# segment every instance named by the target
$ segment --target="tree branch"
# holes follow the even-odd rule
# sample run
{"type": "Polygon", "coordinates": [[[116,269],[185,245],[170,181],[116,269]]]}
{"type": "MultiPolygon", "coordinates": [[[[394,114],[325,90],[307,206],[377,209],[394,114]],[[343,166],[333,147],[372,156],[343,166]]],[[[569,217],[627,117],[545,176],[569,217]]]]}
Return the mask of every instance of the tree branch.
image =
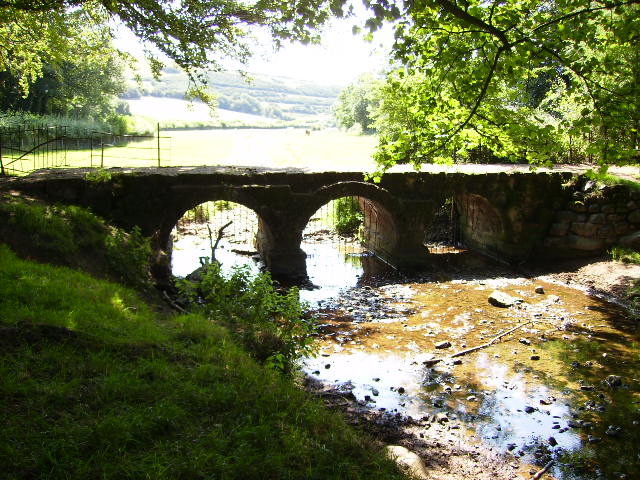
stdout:
{"type": "Polygon", "coordinates": [[[441,6],[445,11],[465,22],[479,27],[484,31],[498,38],[502,44],[503,48],[507,49],[511,46],[509,41],[504,32],[478,18],[471,15],[463,10],[453,3],[448,0],[435,0],[437,4],[441,6]]]}

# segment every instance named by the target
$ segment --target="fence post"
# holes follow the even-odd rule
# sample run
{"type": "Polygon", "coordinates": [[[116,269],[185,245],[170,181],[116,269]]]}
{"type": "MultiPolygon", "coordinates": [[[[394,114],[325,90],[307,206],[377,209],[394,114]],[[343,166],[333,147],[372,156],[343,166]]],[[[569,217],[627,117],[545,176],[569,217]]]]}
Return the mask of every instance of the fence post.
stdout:
{"type": "Polygon", "coordinates": [[[160,143],[160,124],[158,121],[157,126],[157,161],[158,167],[161,167],[161,162],[160,143]]]}
{"type": "Polygon", "coordinates": [[[103,168],[104,164],[104,143],[105,142],[101,141],[101,156],[100,167],[103,168]]]}
{"type": "Polygon", "coordinates": [[[6,174],[3,162],[2,151],[2,136],[0,133],[0,175],[5,176],[6,174]]]}

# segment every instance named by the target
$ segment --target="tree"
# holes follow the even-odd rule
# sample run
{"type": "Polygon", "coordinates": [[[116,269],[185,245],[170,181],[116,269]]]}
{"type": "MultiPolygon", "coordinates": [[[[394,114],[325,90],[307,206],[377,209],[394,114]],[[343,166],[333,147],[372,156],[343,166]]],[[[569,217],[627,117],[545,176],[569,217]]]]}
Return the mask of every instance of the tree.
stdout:
{"type": "Polygon", "coordinates": [[[640,1],[528,0],[493,1],[479,0],[420,0],[405,3],[401,8],[382,0],[371,5],[375,15],[367,24],[373,31],[389,16],[398,19],[395,35],[394,57],[403,66],[391,74],[377,118],[381,139],[377,159],[383,169],[399,161],[411,161],[417,166],[424,162],[443,161],[482,146],[505,159],[544,163],[562,160],[573,149],[581,155],[594,155],[601,165],[638,163],[640,113],[640,1]]]}
{"type": "Polygon", "coordinates": [[[64,42],[64,57],[59,60],[43,61],[36,80],[27,85],[26,89],[21,86],[19,77],[9,71],[0,73],[0,106],[3,110],[24,111],[41,114],[54,114],[79,118],[104,118],[114,113],[116,98],[126,90],[123,62],[112,44],[109,30],[105,25],[88,22],[84,12],[79,10],[66,14],[63,24],[66,35],[64,42]]]}
{"type": "Polygon", "coordinates": [[[191,94],[207,98],[202,86],[206,84],[206,70],[221,70],[221,58],[230,58],[246,63],[251,51],[251,28],[263,28],[270,32],[277,46],[288,40],[307,42],[319,41],[319,34],[314,29],[325,22],[330,15],[343,16],[345,0],[159,0],[141,0],[130,2],[106,0],[0,0],[0,50],[0,69],[16,72],[23,90],[40,75],[43,63],[51,63],[48,58],[43,62],[43,55],[55,58],[65,56],[64,35],[59,33],[60,22],[70,10],[81,8],[97,18],[118,20],[133,32],[148,48],[147,52],[154,72],[158,75],[163,65],[152,49],[166,56],[187,73],[192,84],[191,94]]]}
{"type": "Polygon", "coordinates": [[[373,130],[373,119],[371,113],[376,106],[376,90],[381,87],[382,82],[370,74],[364,74],[355,82],[351,84],[340,92],[334,111],[335,116],[339,125],[348,129],[358,124],[364,133],[371,133],[373,130]]]}

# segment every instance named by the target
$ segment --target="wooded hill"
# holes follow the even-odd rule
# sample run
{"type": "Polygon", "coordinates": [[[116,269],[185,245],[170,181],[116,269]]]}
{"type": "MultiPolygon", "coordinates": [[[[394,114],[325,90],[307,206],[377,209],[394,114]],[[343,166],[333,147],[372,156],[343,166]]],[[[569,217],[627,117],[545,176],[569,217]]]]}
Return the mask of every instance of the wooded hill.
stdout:
{"type": "MultiPolygon", "coordinates": [[[[237,72],[216,72],[209,75],[209,86],[217,97],[218,107],[222,109],[288,121],[298,120],[311,117],[327,118],[331,116],[332,108],[342,87],[334,85],[321,85],[310,82],[281,77],[262,75],[255,75],[245,79],[237,72]]],[[[183,99],[189,81],[185,74],[174,68],[165,68],[159,81],[154,80],[151,75],[143,75],[141,85],[132,81],[128,90],[124,95],[124,99],[136,99],[142,96],[165,97],[183,99]]]]}

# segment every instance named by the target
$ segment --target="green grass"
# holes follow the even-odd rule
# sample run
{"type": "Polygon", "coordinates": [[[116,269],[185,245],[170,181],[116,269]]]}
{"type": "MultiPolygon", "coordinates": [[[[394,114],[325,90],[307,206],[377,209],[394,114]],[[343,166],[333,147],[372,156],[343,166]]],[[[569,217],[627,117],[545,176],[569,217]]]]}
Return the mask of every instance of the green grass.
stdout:
{"type": "MultiPolygon", "coordinates": [[[[0,243],[0,466],[0,478],[17,479],[192,479],[203,478],[230,479],[399,479],[403,477],[371,440],[347,426],[343,420],[296,386],[294,380],[256,362],[255,353],[244,350],[224,324],[231,324],[226,311],[178,315],[156,312],[158,305],[148,306],[135,290],[68,267],[86,268],[105,277],[113,277],[112,259],[126,264],[143,258],[145,249],[126,235],[85,210],[59,205],[53,206],[17,197],[2,197],[0,203],[0,238],[19,247],[21,256],[55,260],[64,267],[19,258],[6,243],[0,243]]],[[[243,305],[235,305],[234,316],[241,315],[243,305]]],[[[251,294],[234,301],[251,303],[251,294]]]]}
{"type": "Polygon", "coordinates": [[[151,250],[148,240],[137,231],[127,233],[112,226],[87,210],[76,206],[58,205],[48,205],[39,201],[8,195],[0,196],[0,237],[26,256],[49,259],[58,264],[78,266],[90,271],[97,272],[105,277],[139,287],[149,285],[149,260],[151,256],[151,250]]]}
{"type": "Polygon", "coordinates": [[[256,364],[231,338],[225,329],[198,315],[176,315],[161,319],[129,289],[67,268],[45,265],[19,259],[5,245],[0,246],[0,417],[1,478],[144,478],[161,479],[194,478],[249,479],[402,478],[393,465],[367,439],[347,427],[339,416],[327,412],[321,404],[296,388],[290,380],[256,364]]]}
{"type": "MultiPolygon", "coordinates": [[[[160,142],[160,166],[234,165],[243,166],[287,167],[372,171],[376,167],[371,157],[377,140],[375,136],[361,136],[335,130],[314,131],[308,136],[303,129],[249,129],[217,130],[186,130],[162,131],[160,142]]],[[[75,167],[152,167],[158,165],[157,139],[132,142],[124,147],[105,147],[104,152],[99,148],[80,150],[71,150],[60,154],[59,162],[64,166],[75,167]]],[[[33,160],[26,160],[13,167],[24,171],[33,168],[33,160]]]]}

